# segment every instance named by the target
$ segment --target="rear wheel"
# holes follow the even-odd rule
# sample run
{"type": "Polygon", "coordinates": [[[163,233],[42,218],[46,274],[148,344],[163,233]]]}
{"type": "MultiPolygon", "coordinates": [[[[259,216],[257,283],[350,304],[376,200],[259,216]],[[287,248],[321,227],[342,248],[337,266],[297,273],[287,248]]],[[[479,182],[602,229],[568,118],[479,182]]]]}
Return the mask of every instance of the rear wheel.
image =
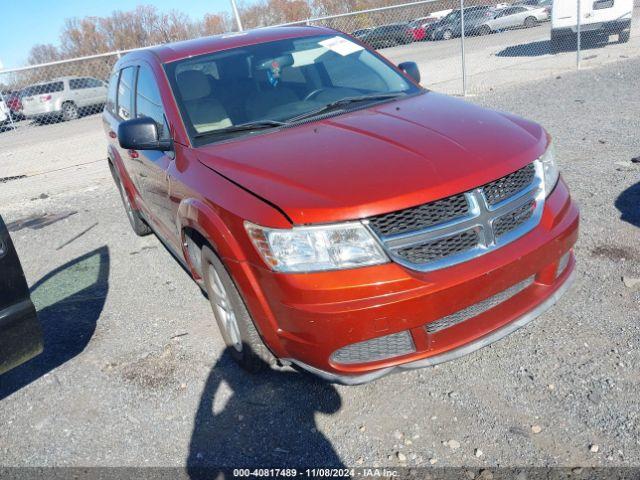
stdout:
{"type": "Polygon", "coordinates": [[[241,296],[228,272],[218,257],[208,246],[203,246],[202,251],[202,269],[205,286],[215,318],[224,341],[232,357],[244,369],[251,372],[258,372],[269,365],[275,364],[276,359],[264,344],[257,331],[241,296]]]}
{"type": "Polygon", "coordinates": [[[490,34],[492,30],[491,29],[488,25],[482,25],[479,29],[478,31],[479,35],[486,35],[490,34]]]}
{"type": "Polygon", "coordinates": [[[537,24],[537,20],[535,17],[531,16],[524,19],[524,26],[528,28],[535,27],[537,24]]]}
{"type": "Polygon", "coordinates": [[[139,212],[133,209],[127,193],[113,165],[109,163],[110,170],[120,194],[127,217],[134,232],[139,236],[145,236],[151,233],[151,229],[150,228],[141,217],[139,212]]]}
{"type": "Polygon", "coordinates": [[[70,121],[79,118],[79,111],[76,105],[72,102],[65,102],[62,106],[62,117],[64,121],[70,121]]]}

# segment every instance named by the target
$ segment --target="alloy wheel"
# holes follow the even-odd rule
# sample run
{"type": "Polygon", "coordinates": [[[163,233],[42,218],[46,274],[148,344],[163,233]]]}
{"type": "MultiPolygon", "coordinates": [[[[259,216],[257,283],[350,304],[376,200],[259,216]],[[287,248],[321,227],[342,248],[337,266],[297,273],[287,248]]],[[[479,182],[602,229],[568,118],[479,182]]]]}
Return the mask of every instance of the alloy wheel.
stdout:
{"type": "Polygon", "coordinates": [[[237,319],[229,296],[219,275],[214,266],[209,264],[209,276],[213,298],[211,300],[214,306],[216,314],[226,332],[228,338],[234,349],[241,353],[242,349],[242,341],[237,319]]]}

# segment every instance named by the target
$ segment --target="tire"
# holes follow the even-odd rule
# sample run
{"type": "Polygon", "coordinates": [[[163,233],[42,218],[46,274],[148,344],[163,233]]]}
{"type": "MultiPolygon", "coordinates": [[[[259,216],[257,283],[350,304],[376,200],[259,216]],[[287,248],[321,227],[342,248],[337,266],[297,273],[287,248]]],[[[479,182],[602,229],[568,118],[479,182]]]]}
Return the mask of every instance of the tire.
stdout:
{"type": "Polygon", "coordinates": [[[139,212],[133,209],[128,196],[116,171],[114,166],[109,162],[110,170],[120,194],[127,217],[132,228],[136,235],[141,236],[149,235],[152,231],[151,229],[142,218],[139,212]]]}
{"type": "Polygon", "coordinates": [[[264,344],[257,330],[241,296],[231,277],[218,257],[206,244],[202,249],[202,262],[201,269],[205,286],[212,309],[215,318],[224,341],[232,357],[243,369],[253,373],[259,372],[267,367],[276,363],[276,359],[264,344]]]}
{"type": "Polygon", "coordinates": [[[537,20],[535,17],[531,16],[524,19],[524,27],[529,28],[531,28],[537,26],[537,20]]]}
{"type": "Polygon", "coordinates": [[[449,40],[453,38],[453,34],[451,30],[448,29],[443,32],[442,37],[443,40],[449,40]]]}
{"type": "Polygon", "coordinates": [[[630,31],[624,31],[619,33],[618,42],[619,43],[625,43],[629,42],[630,38],[630,31]]]}
{"type": "Polygon", "coordinates": [[[65,102],[62,106],[62,117],[63,121],[70,121],[79,118],[79,111],[76,105],[72,102],[65,102]]]}
{"type": "Polygon", "coordinates": [[[479,28],[478,33],[480,35],[487,35],[491,33],[492,32],[491,28],[487,25],[483,25],[479,28]]]}

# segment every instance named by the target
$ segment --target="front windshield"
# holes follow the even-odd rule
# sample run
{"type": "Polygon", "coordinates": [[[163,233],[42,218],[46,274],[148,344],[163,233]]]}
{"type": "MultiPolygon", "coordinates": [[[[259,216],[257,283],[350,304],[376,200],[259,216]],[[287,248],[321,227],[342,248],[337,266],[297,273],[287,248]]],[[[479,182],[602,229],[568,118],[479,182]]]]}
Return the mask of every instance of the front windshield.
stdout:
{"type": "Polygon", "coordinates": [[[178,61],[165,65],[166,71],[186,125],[192,137],[197,139],[196,145],[226,139],[232,127],[262,121],[285,122],[321,109],[325,106],[344,99],[364,96],[418,93],[420,90],[373,53],[343,36],[335,35],[302,37],[246,46],[178,61]]]}

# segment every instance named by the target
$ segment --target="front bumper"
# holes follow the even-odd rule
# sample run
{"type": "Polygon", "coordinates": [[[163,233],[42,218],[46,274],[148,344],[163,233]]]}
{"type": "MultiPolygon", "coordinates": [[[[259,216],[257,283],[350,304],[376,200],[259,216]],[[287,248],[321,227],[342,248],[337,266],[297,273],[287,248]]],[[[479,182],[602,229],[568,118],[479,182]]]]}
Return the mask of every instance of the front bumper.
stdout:
{"type": "Polygon", "coordinates": [[[38,320],[35,308],[31,300],[27,299],[8,307],[0,311],[0,374],[5,372],[23,363],[41,353],[43,349],[42,331],[38,320]]]}
{"type": "Polygon", "coordinates": [[[491,344],[503,338],[532,321],[549,309],[563,296],[573,283],[575,279],[575,269],[571,271],[564,281],[552,295],[532,310],[513,321],[487,335],[455,349],[424,359],[384,368],[360,375],[343,375],[321,370],[294,359],[287,360],[308,371],[326,380],[345,385],[357,385],[369,382],[391,373],[428,367],[433,366],[462,357],[491,344]]]}
{"type": "Polygon", "coordinates": [[[308,274],[278,274],[256,265],[250,267],[259,289],[253,296],[262,298],[268,312],[257,310],[248,302],[252,314],[265,341],[277,357],[291,362],[333,381],[349,384],[366,382],[397,369],[417,368],[456,358],[495,341],[527,323],[551,306],[566,290],[570,284],[575,263],[572,255],[566,256],[576,242],[578,229],[578,211],[562,179],[546,201],[539,226],[519,239],[494,251],[469,261],[433,272],[417,272],[393,263],[359,269],[308,274]],[[410,333],[414,351],[397,356],[360,363],[338,363],[332,355],[343,347],[402,332],[410,333]],[[435,332],[428,331],[428,325],[494,297],[516,285],[529,280],[526,287],[504,301],[461,322],[435,332]],[[560,275],[556,274],[562,257],[570,259],[560,275]],[[275,322],[276,329],[269,328],[275,322]]]}

